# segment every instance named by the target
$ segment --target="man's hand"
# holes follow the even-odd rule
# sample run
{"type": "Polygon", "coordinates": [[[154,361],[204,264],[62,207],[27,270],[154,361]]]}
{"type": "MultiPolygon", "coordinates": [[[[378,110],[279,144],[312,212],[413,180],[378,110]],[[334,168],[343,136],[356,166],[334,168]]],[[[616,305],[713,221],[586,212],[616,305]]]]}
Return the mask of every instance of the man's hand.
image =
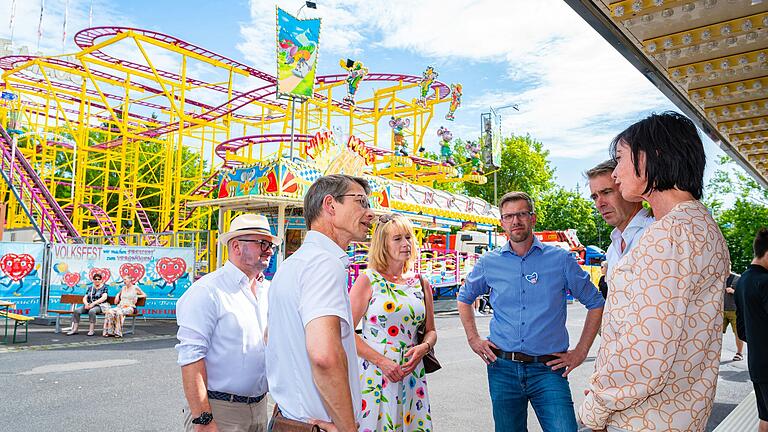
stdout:
{"type": "Polygon", "coordinates": [[[378,362],[377,366],[381,369],[385,376],[389,381],[394,383],[402,381],[405,375],[403,371],[400,366],[392,360],[385,357],[378,362]]]}
{"type": "Polygon", "coordinates": [[[85,311],[86,310],[88,310],[93,306],[90,303],[86,303],[84,306],[85,311]]]}
{"type": "Polygon", "coordinates": [[[551,367],[553,371],[558,369],[565,368],[566,369],[562,376],[566,378],[571,371],[583,363],[586,358],[588,351],[577,348],[573,350],[570,350],[564,353],[553,353],[554,356],[558,357],[557,359],[547,362],[546,365],[551,367]]]}
{"type": "Polygon", "coordinates": [[[338,430],[334,424],[332,423],[313,419],[308,422],[315,425],[316,425],[320,427],[322,431],[329,432],[338,432],[338,430]]]}
{"type": "Polygon", "coordinates": [[[207,425],[194,425],[194,428],[195,432],[218,432],[219,430],[214,419],[207,425]]]}
{"type": "Polygon", "coordinates": [[[729,294],[733,294],[735,293],[735,289],[731,287],[726,287],[726,292],[729,294]]]}
{"type": "Polygon", "coordinates": [[[482,339],[482,338],[478,336],[468,340],[469,345],[476,354],[481,357],[486,364],[489,364],[496,361],[496,355],[492,352],[491,348],[495,348],[498,349],[493,343],[486,339],[482,339]]]}

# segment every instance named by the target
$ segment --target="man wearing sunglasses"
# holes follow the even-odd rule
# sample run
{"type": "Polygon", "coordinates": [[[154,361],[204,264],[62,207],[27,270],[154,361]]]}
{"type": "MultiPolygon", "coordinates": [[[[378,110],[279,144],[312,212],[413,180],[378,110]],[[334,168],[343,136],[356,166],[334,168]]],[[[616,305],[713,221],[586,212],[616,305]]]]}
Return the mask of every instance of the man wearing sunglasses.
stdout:
{"type": "Polygon", "coordinates": [[[178,340],[178,362],[182,370],[182,381],[188,406],[185,410],[185,431],[265,431],[268,418],[266,394],[267,390],[264,335],[267,323],[267,294],[269,282],[265,280],[263,274],[281,241],[279,237],[272,235],[267,218],[257,214],[243,214],[233,219],[227,232],[219,236],[220,245],[227,247],[228,259],[224,266],[194,282],[177,303],[178,340]]]}
{"type": "Polygon", "coordinates": [[[500,203],[501,224],[509,240],[499,251],[491,251],[481,257],[461,288],[458,297],[458,310],[471,348],[486,363],[496,431],[527,431],[528,402],[532,403],[543,431],[576,432],[577,426],[567,375],[584,361],[593,342],[600,324],[604,303],[603,297],[568,251],[541,243],[533,234],[536,218],[533,200],[524,192],[509,192],[502,197],[500,203]],[[567,308],[566,289],[570,291],[588,310],[580,340],[573,349],[569,349],[569,337],[566,327],[567,308]],[[486,340],[480,337],[476,326],[472,304],[477,297],[489,293],[494,313],[490,323],[490,334],[486,340]]]}

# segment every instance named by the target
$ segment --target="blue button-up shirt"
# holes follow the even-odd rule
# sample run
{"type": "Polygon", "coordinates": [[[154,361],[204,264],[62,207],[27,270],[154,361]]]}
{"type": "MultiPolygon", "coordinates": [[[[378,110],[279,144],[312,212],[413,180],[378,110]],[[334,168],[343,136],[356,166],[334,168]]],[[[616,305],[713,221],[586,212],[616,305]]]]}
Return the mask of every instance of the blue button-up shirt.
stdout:
{"type": "Polygon", "coordinates": [[[469,305],[479,296],[490,292],[490,302],[494,311],[490,324],[490,339],[500,350],[524,353],[537,356],[566,351],[569,346],[569,338],[565,323],[567,315],[566,289],[588,309],[603,308],[604,300],[588,275],[568,252],[560,248],[543,244],[535,237],[532,246],[524,256],[517,256],[508,243],[498,251],[491,251],[482,256],[459,291],[458,300],[469,305]]]}

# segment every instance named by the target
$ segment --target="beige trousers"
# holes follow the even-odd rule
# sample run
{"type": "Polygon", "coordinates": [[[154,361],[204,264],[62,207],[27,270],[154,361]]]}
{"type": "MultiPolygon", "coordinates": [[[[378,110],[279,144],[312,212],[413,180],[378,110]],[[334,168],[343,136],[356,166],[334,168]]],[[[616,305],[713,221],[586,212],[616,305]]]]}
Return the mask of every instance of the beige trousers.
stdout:
{"type": "MultiPolygon", "coordinates": [[[[267,410],[267,397],[264,397],[260,402],[251,404],[239,403],[209,399],[209,401],[214,419],[220,432],[266,432],[268,422],[269,418],[267,410]]],[[[192,419],[188,405],[183,409],[184,417],[184,428],[186,432],[195,432],[195,425],[191,423],[192,419]]]]}

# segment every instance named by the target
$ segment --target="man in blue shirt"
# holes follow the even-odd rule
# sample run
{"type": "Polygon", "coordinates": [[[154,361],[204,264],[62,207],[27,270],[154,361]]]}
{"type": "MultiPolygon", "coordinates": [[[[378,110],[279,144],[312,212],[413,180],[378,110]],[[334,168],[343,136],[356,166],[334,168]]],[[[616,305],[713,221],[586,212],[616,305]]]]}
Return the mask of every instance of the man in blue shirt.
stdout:
{"type": "Polygon", "coordinates": [[[470,347],[486,362],[496,431],[525,431],[527,427],[528,400],[532,404],[543,430],[575,432],[577,425],[567,375],[584,361],[593,342],[600,324],[604,303],[603,297],[568,251],[541,243],[533,234],[536,218],[532,199],[524,192],[511,192],[504,195],[500,202],[501,223],[510,241],[500,250],[488,252],[478,262],[459,291],[458,308],[470,347]],[[569,351],[569,338],[565,323],[567,315],[566,289],[589,310],[579,343],[569,351]],[[471,304],[477,297],[489,293],[494,313],[490,323],[490,336],[484,340],[478,333],[471,304]]]}

